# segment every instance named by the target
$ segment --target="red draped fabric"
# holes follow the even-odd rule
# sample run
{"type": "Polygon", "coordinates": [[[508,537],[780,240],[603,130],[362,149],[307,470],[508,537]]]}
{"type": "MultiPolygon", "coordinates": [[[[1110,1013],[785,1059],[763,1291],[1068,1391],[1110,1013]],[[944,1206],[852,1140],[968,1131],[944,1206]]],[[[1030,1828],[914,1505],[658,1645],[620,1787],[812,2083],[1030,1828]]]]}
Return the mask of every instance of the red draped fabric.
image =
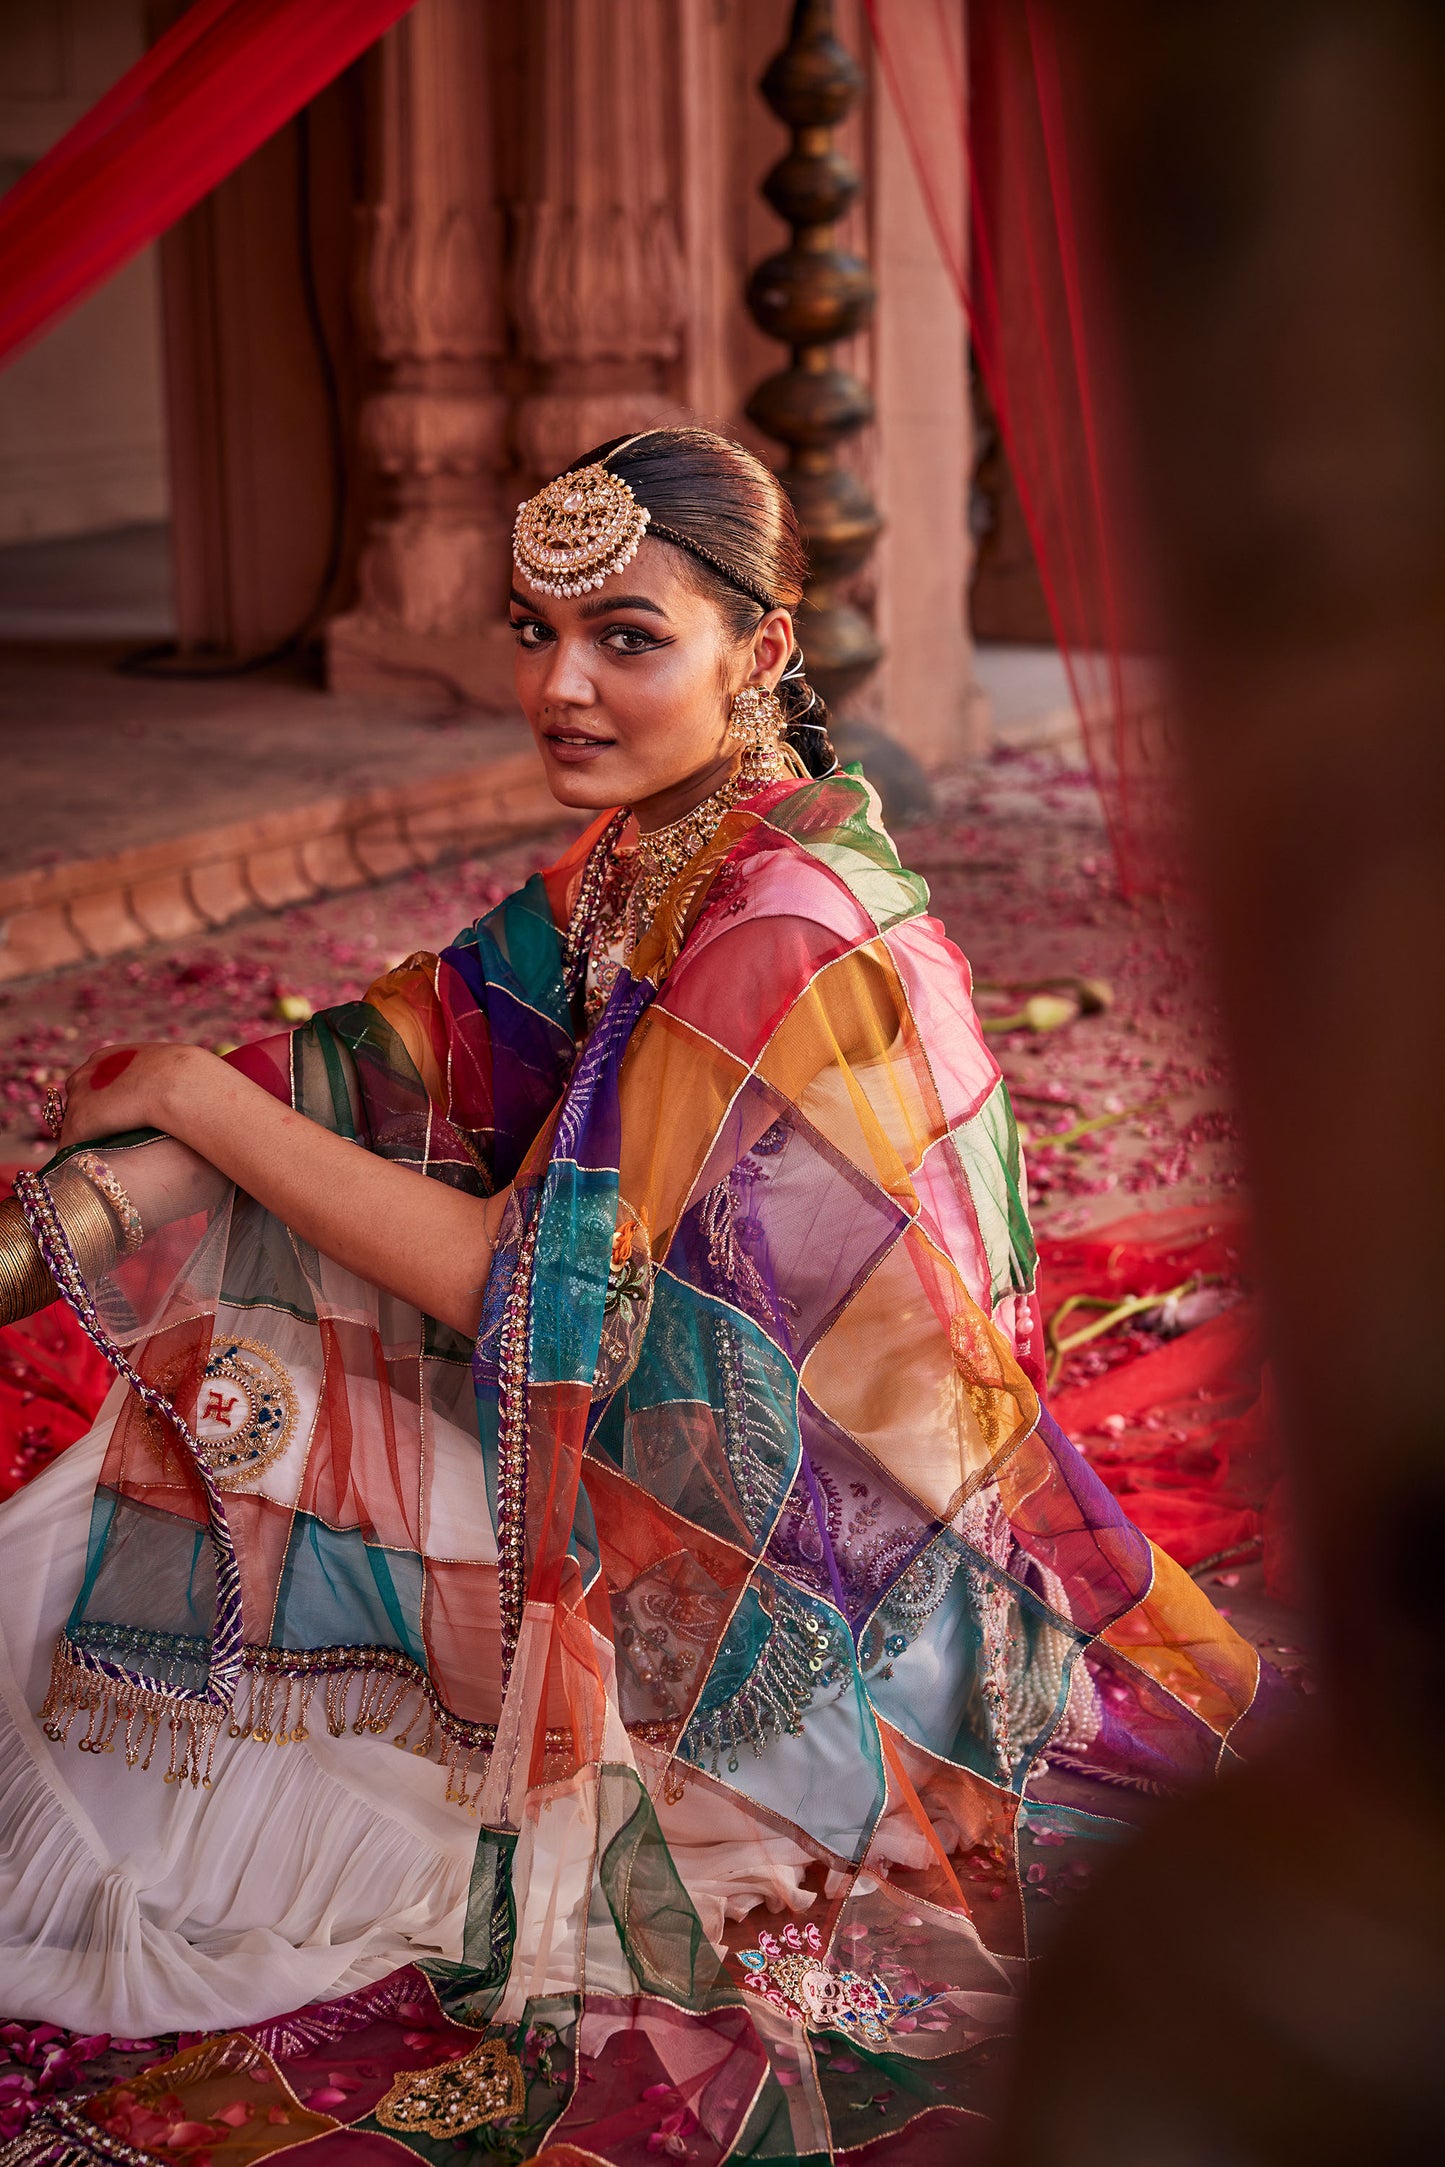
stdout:
{"type": "Polygon", "coordinates": [[[1119,378],[1110,358],[1102,269],[1090,241],[1085,197],[1070,131],[1067,57],[1046,0],[968,0],[966,40],[962,0],[866,0],[884,77],[898,114],[937,240],[968,318],[976,361],[994,408],[1106,812],[1123,885],[1132,892],[1163,886],[1169,857],[1162,816],[1159,695],[1153,673],[1138,660],[1145,614],[1141,555],[1130,545],[1127,451],[1113,400],[1119,378]]]}
{"type": "MultiPolygon", "coordinates": [[[[60,1301],[22,1321],[0,1329],[0,1502],[40,1473],[66,1447],[89,1430],[113,1377],[109,1366],[85,1336],[71,1310],[60,1301]]],[[[14,1166],[0,1167],[0,1199],[9,1195],[14,1166]]]]}
{"type": "MultiPolygon", "coordinates": [[[[1079,1296],[1104,1304],[1193,1288],[1203,1317],[1180,1311],[1172,1337],[1159,1313],[1139,1317],[1062,1362],[1050,1395],[1050,1410],[1143,1531],[1190,1570],[1208,1561],[1263,1556],[1268,1590],[1289,1599],[1296,1593],[1279,1437],[1258,1306],[1242,1276],[1248,1234],[1242,1216],[1206,1205],[1137,1214],[1071,1238],[1040,1238],[1040,1284],[1045,1314],[1056,1318],[1079,1296]]],[[[1069,1319],[1073,1328],[1088,1320],[1085,1311],[1069,1319]]]]}
{"type": "Polygon", "coordinates": [[[174,25],[0,201],[0,363],[35,338],[181,216],[314,96],[409,8],[413,0],[196,0],[174,25]]]}

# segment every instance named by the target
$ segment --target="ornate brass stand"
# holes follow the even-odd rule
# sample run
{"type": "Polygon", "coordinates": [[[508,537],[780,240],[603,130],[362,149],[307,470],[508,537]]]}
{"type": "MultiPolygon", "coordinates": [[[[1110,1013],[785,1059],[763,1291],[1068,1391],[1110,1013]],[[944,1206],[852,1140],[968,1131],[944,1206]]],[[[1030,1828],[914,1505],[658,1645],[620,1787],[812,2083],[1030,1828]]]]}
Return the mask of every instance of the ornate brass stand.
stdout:
{"type": "Polygon", "coordinates": [[[871,623],[839,594],[840,586],[865,563],[882,521],[858,478],[837,463],[836,446],[873,417],[871,394],[857,377],[833,364],[826,349],[868,322],[875,298],[866,263],[834,245],[834,227],[860,191],[857,169],[832,145],[832,131],[858,101],[863,85],[862,71],[834,35],[832,0],[796,0],[787,44],[771,63],[759,85],[764,99],[792,132],[792,144],[762,184],[765,198],[793,230],[790,245],[757,266],[748,284],[747,303],[762,331],[791,348],[791,365],[760,384],[746,408],[750,419],[789,449],[781,476],[802,522],[813,572],[800,615],[799,634],[807,654],[809,676],[832,705],[866,679],[883,653],[871,623]]]}

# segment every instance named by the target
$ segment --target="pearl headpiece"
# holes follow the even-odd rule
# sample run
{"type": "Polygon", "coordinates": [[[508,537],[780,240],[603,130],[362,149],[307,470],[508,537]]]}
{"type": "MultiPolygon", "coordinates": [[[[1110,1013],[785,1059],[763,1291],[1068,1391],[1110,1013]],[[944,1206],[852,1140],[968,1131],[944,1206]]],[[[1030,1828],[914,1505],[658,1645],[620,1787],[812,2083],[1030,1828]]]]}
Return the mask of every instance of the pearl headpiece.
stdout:
{"type": "Polygon", "coordinates": [[[676,528],[654,520],[648,509],[639,504],[630,483],[612,471],[608,462],[654,431],[643,431],[614,446],[601,461],[561,474],[518,508],[514,528],[514,561],[522,578],[536,591],[571,598],[601,587],[604,579],[629,565],[648,530],[705,563],[768,612],[776,605],[767,593],[706,546],[676,528]]]}
{"type": "Polygon", "coordinates": [[[571,598],[601,587],[606,577],[623,569],[635,555],[649,525],[650,513],[638,503],[630,485],[601,462],[561,475],[519,507],[514,527],[514,559],[520,575],[538,592],[571,598]]]}

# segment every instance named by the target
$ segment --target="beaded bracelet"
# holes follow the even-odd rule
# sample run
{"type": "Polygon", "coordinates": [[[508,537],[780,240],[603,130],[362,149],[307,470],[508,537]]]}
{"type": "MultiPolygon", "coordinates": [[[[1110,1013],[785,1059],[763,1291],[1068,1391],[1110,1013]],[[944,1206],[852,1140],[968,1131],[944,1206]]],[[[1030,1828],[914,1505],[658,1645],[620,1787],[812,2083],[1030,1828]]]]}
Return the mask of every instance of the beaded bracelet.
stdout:
{"type": "Polygon", "coordinates": [[[73,1163],[111,1207],[120,1227],[125,1255],[133,1254],[145,1241],[145,1233],[141,1216],[127,1192],[108,1163],[93,1153],[84,1152],[77,1154],[73,1163]]]}

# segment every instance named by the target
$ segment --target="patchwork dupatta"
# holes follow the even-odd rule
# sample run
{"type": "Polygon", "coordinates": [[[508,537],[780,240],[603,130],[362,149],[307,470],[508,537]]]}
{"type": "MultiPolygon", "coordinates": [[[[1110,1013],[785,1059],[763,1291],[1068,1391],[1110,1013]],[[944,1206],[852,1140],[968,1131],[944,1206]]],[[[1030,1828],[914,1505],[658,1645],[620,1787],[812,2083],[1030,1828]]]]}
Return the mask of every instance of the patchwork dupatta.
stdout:
{"type": "Polygon", "coordinates": [[[732,813],[678,882],[584,1042],[564,975],[564,934],[601,823],[439,957],[414,956],[357,1002],[234,1059],[311,1117],[426,1174],[479,1193],[513,1185],[476,1346],[340,1271],[237,1192],[161,1230],[89,1295],[140,1381],[114,1419],[84,1583],[54,1663],[52,1731],[200,1783],[219,1726],[265,1741],[365,1726],[442,1759],[480,1830],[464,1963],[448,1976],[476,2021],[548,2027],[566,2047],[549,2134],[606,2159],[649,2080],[681,2090],[678,2130],[697,2158],[827,2156],[930,2117],[976,2110],[1030,1934],[1030,1840],[1070,1860],[1120,1832],[1142,1797],[1214,1771],[1256,1691],[1258,1660],[1183,1572],[1145,1540],[1040,1407],[1032,1249],[1010,1103],[969,1004],[969,976],[883,832],[868,787],[852,775],[769,787],[732,813]]]}

